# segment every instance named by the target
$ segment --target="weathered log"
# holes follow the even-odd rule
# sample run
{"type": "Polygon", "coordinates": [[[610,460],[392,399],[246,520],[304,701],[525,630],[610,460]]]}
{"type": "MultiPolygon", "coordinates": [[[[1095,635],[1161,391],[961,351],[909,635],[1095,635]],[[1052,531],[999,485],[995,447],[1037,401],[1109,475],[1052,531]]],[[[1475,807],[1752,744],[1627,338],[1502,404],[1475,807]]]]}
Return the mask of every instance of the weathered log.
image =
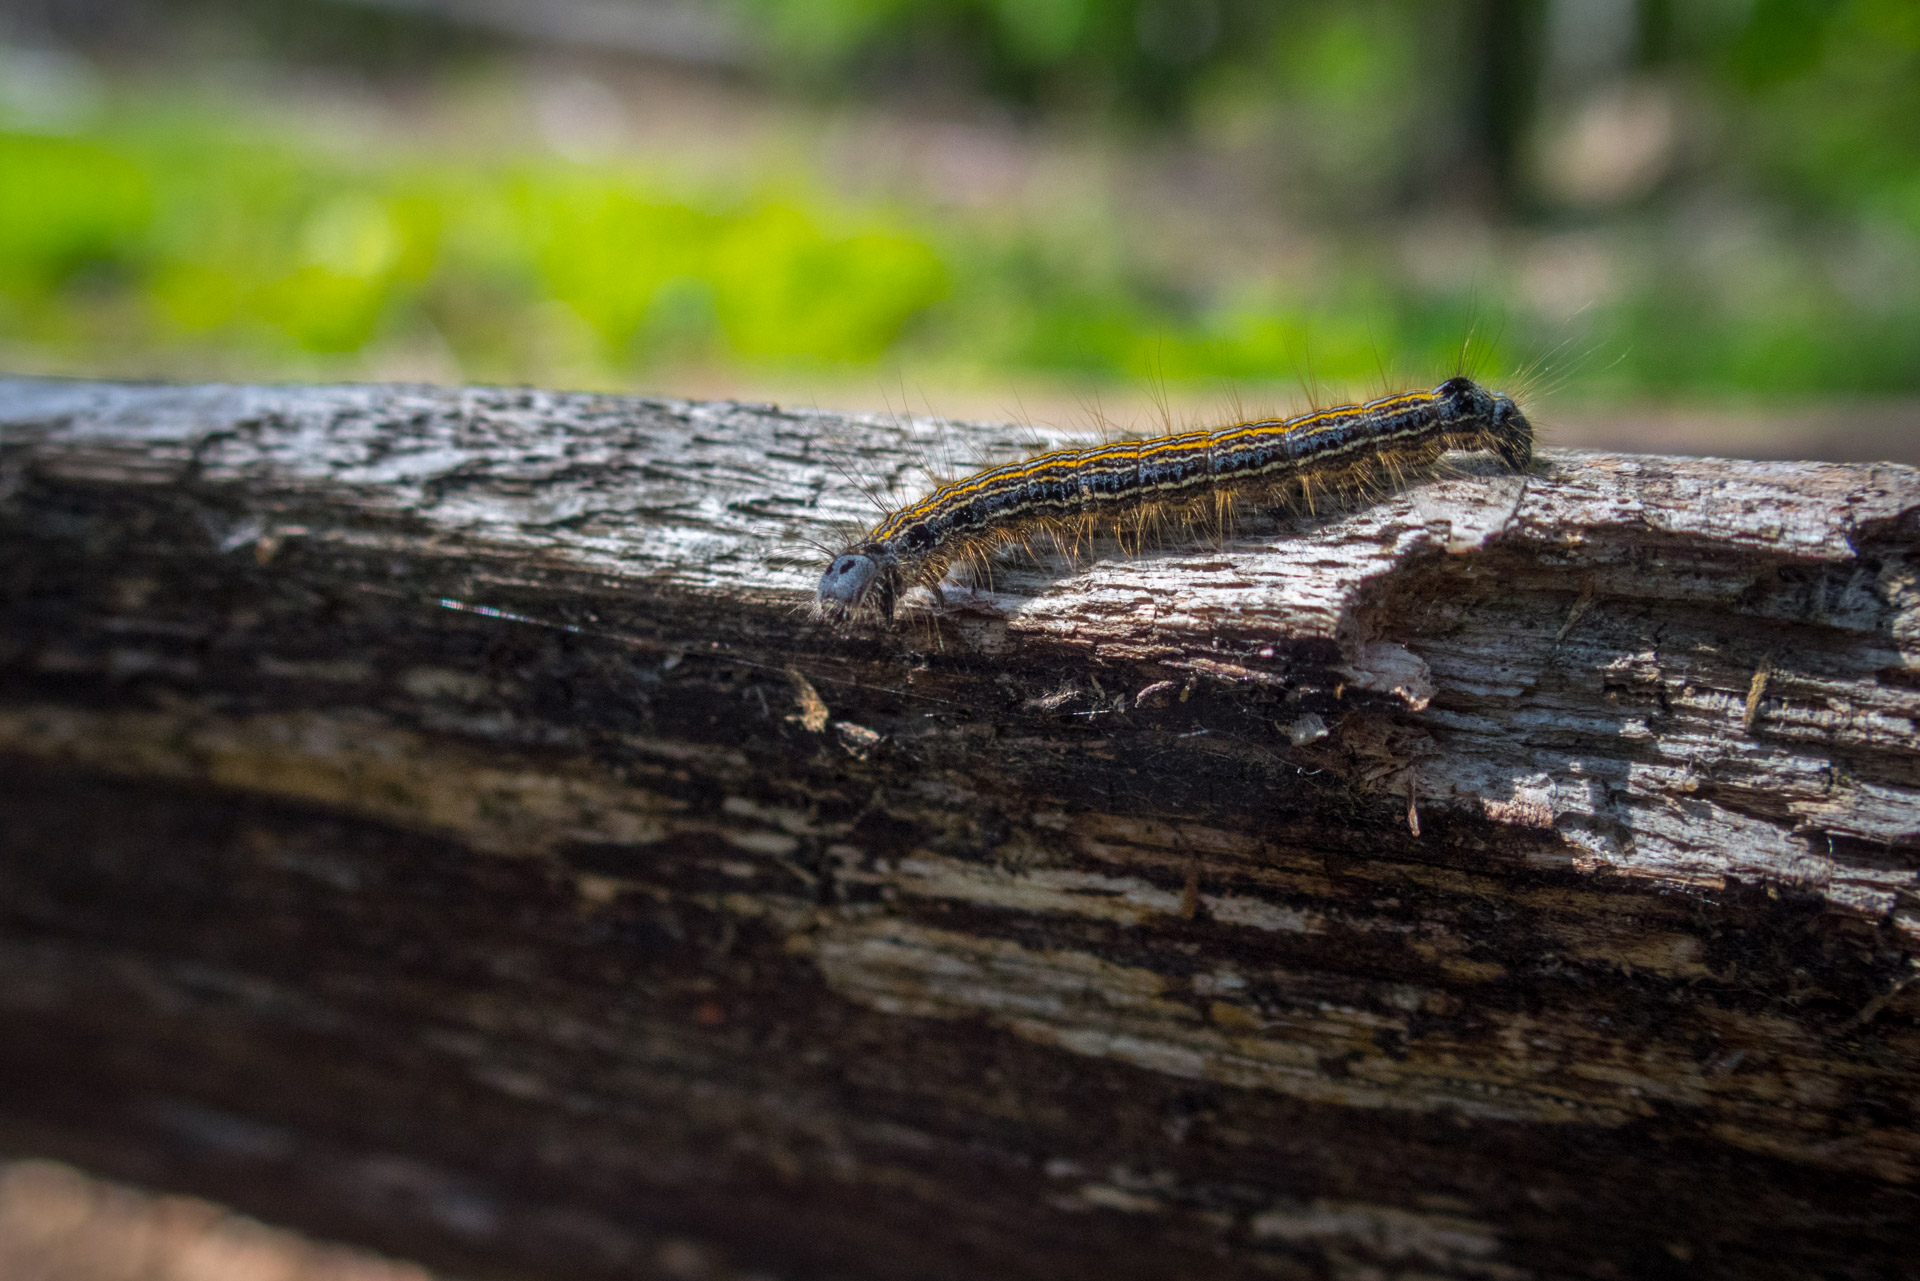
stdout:
{"type": "Polygon", "coordinates": [[[1371,505],[1082,565],[1001,565],[989,584],[910,602],[896,623],[825,627],[804,610],[825,543],[872,517],[846,467],[900,493],[942,436],[983,454],[1027,446],[1014,429],[502,389],[181,387],[0,382],[0,744],[9,772],[0,881],[0,1146],[219,1199],[277,1220],[488,1275],[948,1277],[1898,1275],[1920,1243],[1920,474],[1910,467],[1760,463],[1546,451],[1530,475],[1461,467],[1371,505]]]}

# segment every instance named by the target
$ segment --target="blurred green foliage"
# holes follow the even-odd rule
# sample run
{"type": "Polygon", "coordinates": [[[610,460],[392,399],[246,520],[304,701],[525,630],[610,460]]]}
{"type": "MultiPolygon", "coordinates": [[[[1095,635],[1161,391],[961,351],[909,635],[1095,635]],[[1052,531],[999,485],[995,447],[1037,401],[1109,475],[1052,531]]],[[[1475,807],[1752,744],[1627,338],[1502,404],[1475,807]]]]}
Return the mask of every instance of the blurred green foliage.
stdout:
{"type": "Polygon", "coordinates": [[[83,138],[0,134],[0,334],[57,351],[155,354],[159,364],[199,350],[238,353],[243,364],[298,368],[427,332],[446,344],[467,376],[503,378],[565,374],[616,383],[657,362],[684,360],[810,372],[903,354],[930,363],[1135,377],[1272,379],[1311,363],[1326,378],[1368,377],[1397,355],[1423,367],[1447,364],[1469,324],[1467,298],[1422,301],[1395,295],[1359,262],[1326,297],[1304,298],[1261,288],[1241,297],[1181,298],[1130,272],[1117,257],[1018,230],[994,232],[841,208],[827,197],[796,188],[741,195],[679,191],[671,178],[544,160],[458,165],[403,153],[382,164],[355,163],[285,138],[244,137],[188,113],[104,127],[83,138]]]}
{"type": "Polygon", "coordinates": [[[1496,367],[1565,346],[1590,356],[1575,377],[1605,392],[1857,393],[1920,390],[1920,9],[1908,0],[1640,0],[1632,74],[1664,77],[1709,125],[1715,145],[1681,158],[1661,185],[1602,210],[1555,206],[1548,198],[1503,214],[1535,242],[1601,243],[1614,266],[1613,285],[1572,319],[1530,299],[1526,263],[1502,261],[1464,279],[1408,271],[1406,217],[1440,194],[1461,199],[1473,150],[1440,125],[1470,120],[1472,16],[1486,6],[1306,0],[1281,8],[1234,0],[743,0],[803,81],[862,67],[913,67],[935,50],[974,81],[1021,104],[1084,104],[1286,152],[1274,205],[1318,230],[1312,271],[1193,280],[1147,264],[1098,212],[1065,228],[1037,219],[854,204],[801,175],[733,186],[615,164],[589,165],[542,154],[444,156],[421,142],[358,155],[264,125],[251,129],[155,88],[125,88],[79,126],[0,130],[0,346],[41,365],[134,372],[356,373],[365,354],[412,344],[442,350],[463,377],[621,384],[674,362],[809,371],[892,363],[1117,377],[1270,379],[1304,371],[1335,381],[1450,367],[1466,333],[1478,332],[1496,367]]]}
{"type": "Polygon", "coordinates": [[[736,0],[766,24],[783,69],[792,81],[848,72],[881,82],[895,75],[958,73],[972,86],[1026,105],[1102,107],[1162,118],[1179,112],[1197,80],[1209,69],[1244,58],[1246,49],[1266,44],[1273,30],[1291,17],[1286,8],[1257,0],[818,0],[736,0]]]}
{"type": "Polygon", "coordinates": [[[108,347],[123,336],[163,348],[217,344],[259,354],[347,354],[427,325],[477,370],[503,377],[543,361],[519,349],[561,318],[585,344],[575,359],[617,375],[664,355],[708,355],[767,364],[872,361],[894,346],[908,324],[949,292],[948,269],[932,246],[881,218],[771,193],[744,199],[676,195],[667,181],[546,160],[463,167],[403,153],[382,164],[354,164],[283,137],[242,137],[198,114],[108,124],[83,138],[0,133],[0,333],[40,344],[108,347]]]}

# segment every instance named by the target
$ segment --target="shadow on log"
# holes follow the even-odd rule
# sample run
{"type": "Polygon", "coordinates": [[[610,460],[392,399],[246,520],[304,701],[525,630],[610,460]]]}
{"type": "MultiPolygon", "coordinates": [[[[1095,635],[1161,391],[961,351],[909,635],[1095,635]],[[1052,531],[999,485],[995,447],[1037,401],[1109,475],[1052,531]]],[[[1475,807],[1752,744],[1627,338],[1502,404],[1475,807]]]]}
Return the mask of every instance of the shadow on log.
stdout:
{"type": "MultiPolygon", "coordinates": [[[[906,493],[935,425],[762,408],[503,390],[181,388],[0,382],[0,744],[9,776],[0,869],[0,1148],[66,1159],[452,1268],[503,1276],[1019,1277],[1897,1275],[1920,1244],[1920,732],[1920,474],[1911,469],[1545,452],[1531,475],[1456,474],[1337,517],[1045,573],[1017,567],[885,626],[822,627],[803,610],[823,559],[808,544],[872,520],[843,466],[906,493]]],[[[983,455],[1021,447],[1011,428],[947,427],[983,455]]]]}

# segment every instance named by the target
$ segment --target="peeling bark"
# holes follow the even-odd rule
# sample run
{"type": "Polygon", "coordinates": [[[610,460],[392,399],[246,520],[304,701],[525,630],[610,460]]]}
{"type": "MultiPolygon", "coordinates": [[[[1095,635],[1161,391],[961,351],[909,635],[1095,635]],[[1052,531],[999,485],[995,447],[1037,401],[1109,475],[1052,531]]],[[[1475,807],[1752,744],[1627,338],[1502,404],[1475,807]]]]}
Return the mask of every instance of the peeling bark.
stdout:
{"type": "Polygon", "coordinates": [[[435,1262],[511,1275],[1041,1276],[1899,1274],[1920,1242],[1920,983],[1920,473],[1909,467],[1692,460],[1548,450],[1526,477],[1472,463],[1361,509],[1290,516],[1218,543],[996,568],[992,581],[909,599],[895,625],[821,626],[804,610],[828,544],[872,517],[846,469],[901,497],[949,440],[987,458],[1031,447],[1014,429],[530,391],[136,386],[0,382],[0,747],[13,778],[0,868],[0,1140],[435,1262]]]}

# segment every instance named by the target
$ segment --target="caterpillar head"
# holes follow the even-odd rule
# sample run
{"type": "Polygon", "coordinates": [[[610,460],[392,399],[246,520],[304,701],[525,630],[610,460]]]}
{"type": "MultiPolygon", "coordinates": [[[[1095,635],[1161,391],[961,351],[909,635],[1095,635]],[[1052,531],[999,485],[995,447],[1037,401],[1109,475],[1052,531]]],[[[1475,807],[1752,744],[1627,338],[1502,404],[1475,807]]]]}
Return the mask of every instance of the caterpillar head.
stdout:
{"type": "Polygon", "coordinates": [[[1509,394],[1490,392],[1467,377],[1454,377],[1435,390],[1438,396],[1453,403],[1460,418],[1484,424],[1479,433],[1478,447],[1492,451],[1507,465],[1517,471],[1525,471],[1531,464],[1534,438],[1532,426],[1509,394]]]}
{"type": "Polygon", "coordinates": [[[843,553],[834,558],[821,578],[817,591],[816,614],[839,621],[870,607],[890,619],[899,590],[898,577],[892,558],[878,545],[870,545],[843,553]]]}
{"type": "Polygon", "coordinates": [[[1517,471],[1526,471],[1531,465],[1534,440],[1533,428],[1510,395],[1493,393],[1487,433],[1489,447],[1510,467],[1517,471]]]}

